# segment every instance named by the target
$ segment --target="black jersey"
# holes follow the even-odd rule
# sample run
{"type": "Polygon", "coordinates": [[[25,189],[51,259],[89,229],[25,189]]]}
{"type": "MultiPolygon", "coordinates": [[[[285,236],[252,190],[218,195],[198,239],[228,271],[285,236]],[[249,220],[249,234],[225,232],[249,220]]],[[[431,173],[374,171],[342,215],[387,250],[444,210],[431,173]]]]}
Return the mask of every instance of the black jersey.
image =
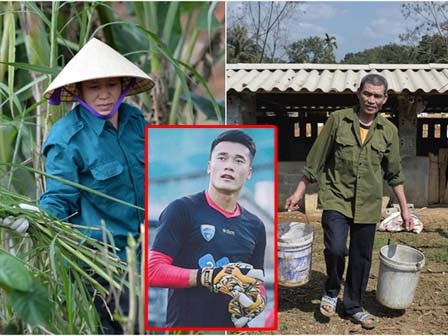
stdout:
{"type": "MultiPolygon", "coordinates": [[[[204,192],[178,199],[169,204],[159,217],[160,226],[151,249],[173,257],[173,265],[189,269],[196,269],[231,262],[242,262],[250,264],[255,268],[264,269],[264,257],[266,242],[266,233],[264,225],[260,219],[240,206],[240,215],[228,218],[219,211],[209,205],[204,192]]],[[[167,327],[234,327],[227,309],[231,297],[221,293],[211,293],[208,289],[199,286],[194,288],[170,289],[168,294],[167,327]]]]}

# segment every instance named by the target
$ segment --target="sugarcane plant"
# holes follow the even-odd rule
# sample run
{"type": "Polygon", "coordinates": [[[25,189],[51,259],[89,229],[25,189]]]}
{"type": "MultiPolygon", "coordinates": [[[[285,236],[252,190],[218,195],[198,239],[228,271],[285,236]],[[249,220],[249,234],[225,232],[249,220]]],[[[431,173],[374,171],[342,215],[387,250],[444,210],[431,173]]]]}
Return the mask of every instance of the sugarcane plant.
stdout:
{"type": "MultiPolygon", "coordinates": [[[[128,257],[132,262],[125,264],[118,259],[111,236],[104,227],[100,228],[104,234],[103,241],[96,241],[83,234],[89,227],[75,225],[49,217],[44,213],[21,209],[20,203],[37,205],[40,194],[45,190],[45,175],[41,147],[53,124],[72,107],[64,103],[57,107],[48,105],[42,92],[72,56],[92,37],[99,37],[131,60],[154,78],[156,85],[152,91],[130,99],[144,112],[147,120],[152,123],[193,124],[202,120],[215,123],[223,123],[223,102],[218,101],[207,85],[214,65],[223,60],[224,50],[222,40],[223,23],[214,16],[217,3],[149,2],[131,2],[119,3],[95,1],[87,2],[19,2],[7,1],[0,4],[0,217],[26,218],[31,224],[27,234],[21,235],[5,228],[0,228],[0,333],[56,333],[60,334],[97,333],[99,323],[93,300],[94,295],[105,296],[107,290],[93,278],[87,269],[94,271],[110,283],[114,297],[118,297],[124,285],[131,289],[131,313],[126,317],[120,311],[112,312],[122,323],[124,331],[132,334],[132,326],[138,318],[143,333],[141,310],[143,306],[138,265],[142,265],[136,252],[141,240],[129,238],[128,257]],[[199,38],[204,34],[208,36],[205,42],[199,38]]],[[[68,184],[72,181],[59,181],[68,184]]]]}
{"type": "MultiPolygon", "coordinates": [[[[2,317],[9,316],[9,320],[2,321],[0,325],[7,330],[23,333],[20,322],[30,327],[54,333],[96,333],[100,328],[93,303],[94,295],[104,296],[112,294],[93,278],[90,272],[95,272],[109,283],[117,298],[123,286],[130,287],[126,279],[127,272],[133,271],[128,276],[135,286],[138,271],[134,266],[136,258],[136,242],[131,238],[128,253],[133,261],[133,267],[129,267],[123,263],[117,255],[111,235],[104,226],[96,229],[103,231],[103,241],[97,241],[82,233],[81,230],[92,230],[93,228],[67,223],[49,217],[44,213],[21,208],[21,204],[30,204],[32,200],[7,191],[1,188],[2,204],[0,211],[0,217],[26,218],[31,224],[25,237],[9,230],[1,230],[0,234],[3,242],[7,249],[0,249],[0,286],[5,294],[2,317]]],[[[117,315],[126,324],[128,317],[117,315]]],[[[133,298],[134,303],[141,293],[135,293],[133,298]]]]}
{"type": "MultiPolygon", "coordinates": [[[[23,218],[28,220],[30,227],[25,237],[19,236],[13,231],[0,231],[0,240],[7,248],[1,250],[0,267],[12,263],[11,255],[16,257],[15,264],[21,261],[21,273],[26,274],[25,268],[37,279],[41,279],[48,289],[50,296],[46,297],[40,282],[36,280],[27,287],[11,287],[17,274],[8,274],[8,267],[0,276],[0,286],[8,296],[3,298],[5,310],[8,314],[7,323],[0,323],[0,332],[3,325],[8,330],[24,333],[21,322],[25,323],[31,331],[35,326],[42,331],[61,333],[97,333],[101,327],[92,301],[97,295],[105,299],[106,295],[118,301],[124,286],[130,289],[130,304],[133,308],[126,317],[119,309],[113,313],[116,320],[122,323],[123,330],[130,334],[134,332],[133,326],[136,320],[143,321],[143,299],[139,285],[140,271],[137,266],[142,264],[137,253],[141,241],[129,236],[126,251],[128,263],[124,263],[118,256],[112,235],[102,222],[100,227],[76,225],[53,218],[31,206],[33,201],[25,196],[10,192],[0,186],[1,203],[0,218],[23,218]],[[26,305],[16,305],[17,291],[30,296],[26,305]],[[89,230],[102,230],[102,240],[98,241],[83,233],[89,230]],[[109,290],[105,288],[90,275],[93,271],[110,284],[109,290]]],[[[145,210],[137,206],[112,197],[74,182],[28,167],[15,164],[0,164],[30,171],[75,187],[79,189],[140,210],[145,210]]],[[[144,332],[143,325],[139,326],[140,333],[144,332]]],[[[143,235],[143,225],[141,229],[143,235]]]]}

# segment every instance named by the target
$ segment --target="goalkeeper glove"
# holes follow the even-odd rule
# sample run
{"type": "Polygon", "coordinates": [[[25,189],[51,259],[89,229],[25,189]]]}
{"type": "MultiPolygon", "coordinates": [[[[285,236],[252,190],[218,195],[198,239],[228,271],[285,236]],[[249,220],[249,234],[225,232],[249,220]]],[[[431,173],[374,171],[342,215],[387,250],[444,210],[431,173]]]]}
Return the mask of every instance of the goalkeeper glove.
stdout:
{"type": "Polygon", "coordinates": [[[239,266],[244,273],[249,273],[256,279],[256,283],[248,283],[243,285],[243,292],[239,293],[239,295],[234,297],[229,303],[228,310],[231,315],[231,319],[235,326],[239,328],[245,326],[250,321],[259,315],[265,309],[266,303],[266,298],[261,293],[262,282],[265,280],[262,271],[254,269],[250,264],[239,264],[239,266]]]}
{"type": "Polygon", "coordinates": [[[231,315],[231,319],[234,324],[236,328],[244,327],[250,321],[259,315],[264,310],[266,305],[266,300],[260,293],[258,289],[250,295],[246,293],[242,293],[237,297],[233,298],[229,303],[228,310],[231,315]]]}
{"type": "Polygon", "coordinates": [[[197,279],[197,283],[205,287],[214,292],[221,292],[232,296],[232,297],[236,296],[242,291],[243,287],[250,284],[255,285],[257,284],[258,280],[251,275],[255,274],[259,276],[264,271],[260,270],[256,270],[252,268],[240,268],[243,264],[230,263],[222,267],[212,268],[204,268],[198,271],[197,279]]]}

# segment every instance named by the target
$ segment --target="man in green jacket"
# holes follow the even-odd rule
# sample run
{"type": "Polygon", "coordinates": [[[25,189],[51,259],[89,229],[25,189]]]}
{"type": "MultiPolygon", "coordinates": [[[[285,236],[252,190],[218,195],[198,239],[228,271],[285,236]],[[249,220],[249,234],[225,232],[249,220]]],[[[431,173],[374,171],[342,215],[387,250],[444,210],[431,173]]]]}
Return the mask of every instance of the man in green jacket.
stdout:
{"type": "Polygon", "coordinates": [[[403,224],[407,230],[412,230],[413,222],[408,208],[403,186],[404,178],[402,171],[399,147],[398,129],[388,120],[378,113],[387,99],[388,84],[384,77],[376,74],[369,74],[362,79],[357,94],[359,105],[353,108],[337,111],[331,114],[307,157],[302,179],[300,180],[294,193],[286,200],[285,209],[292,210],[297,208],[297,204],[304,196],[307,184],[317,182],[319,173],[319,199],[323,209],[322,220],[325,248],[324,252],[328,278],[325,285],[325,292],[321,300],[320,310],[323,315],[329,317],[335,314],[337,301],[345,266],[345,256],[349,256],[343,300],[344,314],[367,329],[375,327],[375,318],[362,309],[362,300],[366,289],[369,276],[376,225],[380,218],[383,192],[383,177],[392,188],[399,202],[403,224]],[[350,244],[347,252],[346,241],[350,230],[350,244]]]}

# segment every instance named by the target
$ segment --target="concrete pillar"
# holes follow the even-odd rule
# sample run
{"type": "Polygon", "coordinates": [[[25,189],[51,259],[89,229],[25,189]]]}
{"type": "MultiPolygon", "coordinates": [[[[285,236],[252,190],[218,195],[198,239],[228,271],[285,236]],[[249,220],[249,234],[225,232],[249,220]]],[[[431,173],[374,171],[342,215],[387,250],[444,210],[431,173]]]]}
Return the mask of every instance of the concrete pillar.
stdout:
{"type": "MultiPolygon", "coordinates": [[[[423,112],[425,108],[421,95],[412,94],[403,94],[398,97],[399,107],[398,119],[399,127],[400,147],[403,170],[405,177],[405,190],[408,202],[418,207],[427,206],[429,164],[427,158],[417,157],[416,149],[417,133],[417,115],[423,112]]],[[[389,196],[393,197],[391,192],[389,196]]]]}
{"type": "Polygon", "coordinates": [[[227,100],[227,107],[226,124],[256,124],[256,108],[255,93],[238,93],[238,95],[230,93],[228,93],[227,100]]]}
{"type": "Polygon", "coordinates": [[[402,158],[415,158],[417,153],[416,152],[417,126],[417,115],[425,110],[421,95],[401,94],[398,98],[399,105],[398,110],[398,118],[401,154],[402,158]]]}

